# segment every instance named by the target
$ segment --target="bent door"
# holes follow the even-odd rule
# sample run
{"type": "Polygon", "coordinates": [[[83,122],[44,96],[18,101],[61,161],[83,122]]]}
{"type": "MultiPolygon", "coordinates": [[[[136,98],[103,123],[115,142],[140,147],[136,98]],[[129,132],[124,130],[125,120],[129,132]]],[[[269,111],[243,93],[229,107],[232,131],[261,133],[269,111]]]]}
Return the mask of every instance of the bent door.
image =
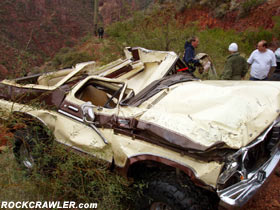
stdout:
{"type": "Polygon", "coordinates": [[[66,118],[71,118],[71,123],[67,124],[60,123],[58,124],[64,127],[61,130],[62,133],[56,132],[60,135],[66,135],[65,141],[64,143],[71,145],[78,149],[108,161],[112,161],[113,155],[111,144],[111,137],[114,133],[112,128],[118,112],[119,102],[125,93],[126,84],[123,82],[119,82],[108,79],[103,79],[92,76],[82,81],[69,92],[62,104],[59,111],[66,118]],[[91,109],[91,122],[86,117],[83,108],[86,103],[87,107],[91,109]]]}

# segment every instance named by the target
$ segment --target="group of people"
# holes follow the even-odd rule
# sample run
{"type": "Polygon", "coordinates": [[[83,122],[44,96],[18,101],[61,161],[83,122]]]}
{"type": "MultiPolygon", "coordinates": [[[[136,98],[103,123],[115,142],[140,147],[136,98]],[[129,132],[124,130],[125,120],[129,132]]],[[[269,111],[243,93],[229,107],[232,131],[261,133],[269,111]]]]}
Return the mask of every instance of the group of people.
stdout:
{"type": "MultiPolygon", "coordinates": [[[[280,81],[280,47],[274,52],[268,48],[268,43],[264,40],[260,40],[257,45],[257,49],[252,52],[248,60],[241,56],[238,50],[238,45],[235,43],[231,43],[228,48],[230,54],[227,58],[225,63],[223,72],[220,79],[227,80],[240,80],[244,78],[248,71],[249,67],[251,67],[250,76],[249,80],[275,80],[280,81]]],[[[185,51],[183,59],[187,66],[189,71],[193,73],[197,67],[201,66],[200,60],[195,58],[195,48],[197,48],[199,44],[199,40],[198,37],[191,37],[185,44],[185,51]]]]}

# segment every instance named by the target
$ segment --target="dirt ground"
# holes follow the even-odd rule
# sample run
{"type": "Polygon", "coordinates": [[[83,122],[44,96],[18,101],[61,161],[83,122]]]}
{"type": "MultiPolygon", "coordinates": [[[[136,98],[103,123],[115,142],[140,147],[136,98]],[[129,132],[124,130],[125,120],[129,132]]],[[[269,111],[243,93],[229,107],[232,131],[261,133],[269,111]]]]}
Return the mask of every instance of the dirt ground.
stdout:
{"type": "Polygon", "coordinates": [[[246,205],[241,209],[243,210],[279,210],[280,208],[280,166],[279,164],[276,170],[264,188],[246,205]]]}

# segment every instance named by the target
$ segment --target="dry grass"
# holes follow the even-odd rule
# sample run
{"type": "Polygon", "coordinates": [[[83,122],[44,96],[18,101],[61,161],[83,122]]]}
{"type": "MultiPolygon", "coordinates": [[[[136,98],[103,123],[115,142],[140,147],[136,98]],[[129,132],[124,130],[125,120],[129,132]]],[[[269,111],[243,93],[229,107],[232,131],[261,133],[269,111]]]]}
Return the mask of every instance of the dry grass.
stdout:
{"type": "Polygon", "coordinates": [[[0,186],[1,190],[0,193],[0,197],[2,201],[28,201],[26,200],[32,201],[36,201],[52,199],[52,194],[49,190],[48,184],[44,184],[49,182],[44,182],[47,180],[42,179],[40,183],[36,182],[27,175],[25,171],[20,168],[15,160],[14,156],[9,149],[0,154],[0,186]],[[44,188],[43,185],[47,185],[44,188]]]}

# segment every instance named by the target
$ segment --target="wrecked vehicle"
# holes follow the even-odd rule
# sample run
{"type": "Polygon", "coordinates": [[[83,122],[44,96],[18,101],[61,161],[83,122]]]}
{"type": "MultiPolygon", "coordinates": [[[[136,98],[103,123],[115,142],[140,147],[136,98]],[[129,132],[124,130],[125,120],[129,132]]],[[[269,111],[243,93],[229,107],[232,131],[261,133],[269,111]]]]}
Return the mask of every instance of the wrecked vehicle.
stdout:
{"type": "MultiPolygon", "coordinates": [[[[11,80],[3,80],[0,84],[0,106],[3,120],[7,119],[12,115],[27,121],[32,120],[42,127],[50,130],[56,141],[63,145],[108,162],[114,170],[125,176],[134,177],[144,172],[156,171],[157,175],[147,180],[148,186],[143,193],[150,198],[145,204],[148,209],[217,209],[216,203],[224,207],[241,207],[258,191],[269,178],[280,159],[279,142],[280,112],[280,84],[275,82],[233,81],[202,81],[196,78],[192,74],[180,71],[186,67],[174,52],[154,51],[138,47],[125,49],[125,58],[117,60],[104,66],[97,67],[94,62],[79,63],[73,68],[39,75],[35,75],[11,80]],[[35,99],[44,104],[43,108],[34,104],[35,99]]],[[[18,140],[14,150],[17,157],[25,167],[32,168],[35,163],[28,144],[34,134],[25,128],[26,142],[18,140]]]]}

